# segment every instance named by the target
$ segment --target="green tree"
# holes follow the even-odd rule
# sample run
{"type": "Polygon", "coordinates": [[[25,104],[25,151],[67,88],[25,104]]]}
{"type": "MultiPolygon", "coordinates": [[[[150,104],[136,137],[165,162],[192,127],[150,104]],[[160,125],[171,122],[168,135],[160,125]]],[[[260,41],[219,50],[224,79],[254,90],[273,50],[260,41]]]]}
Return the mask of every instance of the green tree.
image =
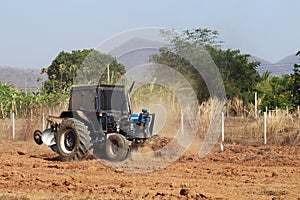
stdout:
{"type": "Polygon", "coordinates": [[[258,92],[258,94],[261,98],[261,103],[260,107],[263,111],[267,107],[272,110],[275,110],[276,107],[280,108],[285,109],[286,106],[291,107],[293,106],[293,99],[290,97],[292,96],[291,91],[289,87],[289,82],[291,81],[291,77],[288,75],[284,75],[280,77],[276,76],[273,76],[269,78],[258,83],[256,88],[258,92]]]}
{"type": "Polygon", "coordinates": [[[223,79],[224,85],[226,89],[227,98],[232,99],[236,97],[243,99],[244,104],[250,103],[252,100],[253,92],[258,81],[260,81],[260,77],[256,69],[259,64],[258,62],[249,62],[248,59],[250,55],[246,54],[241,54],[239,50],[230,50],[232,49],[223,50],[219,48],[213,48],[209,47],[207,49],[215,63],[218,66],[223,79]]]}
{"type": "MultiPolygon", "coordinates": [[[[153,55],[152,58],[153,61],[160,64],[166,65],[178,71],[188,80],[190,84],[197,93],[196,95],[200,101],[203,101],[209,98],[209,94],[208,89],[204,81],[197,70],[193,67],[193,65],[186,60],[182,58],[178,55],[167,49],[161,49],[159,55],[153,55]]],[[[156,72],[159,73],[161,72],[156,72]]]]}
{"type": "Polygon", "coordinates": [[[69,68],[71,75],[72,73],[72,83],[76,82],[75,81],[76,74],[78,70],[78,65],[74,64],[73,63],[70,67],[70,70],[69,68]]]}
{"type": "Polygon", "coordinates": [[[264,99],[266,95],[272,92],[273,88],[272,89],[271,78],[272,80],[271,73],[269,71],[265,71],[262,75],[261,77],[261,81],[257,83],[256,87],[255,88],[258,93],[258,95],[262,98],[260,99],[264,99]]]}
{"type": "Polygon", "coordinates": [[[62,83],[63,77],[63,73],[65,72],[66,68],[67,67],[63,64],[60,64],[59,67],[60,81],[61,89],[64,91],[65,88],[63,82],[62,83]]]}
{"type": "Polygon", "coordinates": [[[111,83],[113,83],[125,73],[125,68],[122,64],[118,63],[115,58],[110,55],[104,54],[98,51],[92,49],[88,50],[84,49],[85,50],[77,50],[70,52],[72,53],[62,51],[58,55],[52,62],[50,66],[42,69],[41,73],[47,73],[48,77],[48,81],[44,82],[44,87],[47,93],[63,93],[69,89],[71,85],[81,83],[86,83],[84,84],[93,83],[102,83],[107,82],[107,73],[106,69],[109,64],[110,68],[110,73],[111,83]]]}
{"type": "MultiPolygon", "coordinates": [[[[256,86],[258,93],[262,100],[261,105],[261,109],[264,110],[266,106],[270,109],[274,109],[277,107],[283,109],[287,106],[291,109],[296,109],[297,105],[300,105],[300,66],[297,64],[294,65],[293,73],[289,75],[284,75],[280,77],[270,77],[269,72],[265,72],[262,76],[262,79],[256,86]]],[[[295,55],[300,55],[300,50],[299,52],[295,55]]]]}
{"type": "MultiPolygon", "coordinates": [[[[223,42],[218,39],[219,35],[217,31],[206,29],[199,29],[187,30],[181,33],[177,33],[172,30],[164,31],[163,33],[167,39],[171,44],[171,47],[165,47],[160,49],[160,54],[152,56],[152,60],[157,63],[167,65],[173,68],[183,74],[197,92],[198,100],[203,101],[209,98],[209,93],[205,81],[191,63],[181,57],[181,52],[184,52],[188,48],[197,48],[206,50],[209,54],[216,65],[219,69],[222,76],[227,95],[228,98],[241,97],[246,104],[251,101],[251,96],[256,84],[260,79],[259,75],[256,69],[259,63],[255,62],[248,62],[249,55],[245,54],[241,54],[239,50],[230,50],[232,49],[223,50],[221,46],[223,42]]],[[[203,55],[199,55],[201,51],[196,55],[191,55],[199,58],[199,62],[198,65],[209,71],[211,70],[208,58],[207,53],[203,52],[203,55]]]]}
{"type": "Polygon", "coordinates": [[[125,74],[126,70],[125,71],[125,66],[117,62],[115,58],[110,55],[101,53],[101,52],[94,50],[90,52],[90,53],[86,58],[78,70],[76,83],[89,84],[95,84],[102,83],[111,84],[117,82],[121,76],[125,74]],[[108,67],[109,69],[109,74],[108,73],[108,67]],[[107,81],[110,80],[110,82],[107,81]]]}
{"type": "Polygon", "coordinates": [[[0,101],[1,107],[0,105],[1,111],[1,117],[4,118],[7,116],[11,109],[14,110],[14,106],[12,102],[14,101],[14,96],[15,98],[16,91],[14,91],[14,85],[6,83],[1,83],[0,81],[0,101]]]}
{"type": "MultiPolygon", "coordinates": [[[[296,64],[294,64],[293,73],[290,77],[290,84],[289,84],[291,91],[293,101],[295,105],[300,105],[300,65],[296,64]]],[[[300,51],[297,51],[299,52],[295,55],[300,55],[300,51]]]]}
{"type": "Polygon", "coordinates": [[[44,83],[44,87],[47,93],[56,92],[54,93],[59,93],[63,91],[65,91],[73,84],[73,80],[74,76],[71,71],[70,69],[72,65],[76,65],[79,66],[85,59],[92,50],[88,50],[84,49],[85,50],[75,50],[70,53],[69,52],[61,51],[58,55],[52,62],[50,66],[41,70],[41,73],[47,73],[48,77],[48,80],[44,83]]]}

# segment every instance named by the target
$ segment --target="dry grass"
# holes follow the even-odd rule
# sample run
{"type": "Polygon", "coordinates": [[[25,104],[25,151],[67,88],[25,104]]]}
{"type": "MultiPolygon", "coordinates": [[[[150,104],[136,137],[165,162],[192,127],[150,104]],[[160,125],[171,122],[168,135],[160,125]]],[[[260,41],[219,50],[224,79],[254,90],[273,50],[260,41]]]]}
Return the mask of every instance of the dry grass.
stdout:
{"type": "Polygon", "coordinates": [[[250,118],[232,117],[226,117],[225,120],[225,142],[226,144],[239,145],[250,145],[259,144],[263,142],[262,134],[261,134],[257,132],[248,133],[251,128],[251,127],[255,122],[254,120],[250,118]]]}
{"type": "Polygon", "coordinates": [[[278,114],[278,115],[268,118],[267,119],[267,133],[268,143],[271,144],[280,145],[284,145],[295,144],[295,141],[299,133],[299,119],[295,118],[291,115],[278,114]]]}
{"type": "MultiPolygon", "coordinates": [[[[65,103],[61,103],[61,104],[54,108],[50,109],[42,109],[40,110],[36,113],[28,114],[28,117],[25,118],[16,116],[15,119],[15,136],[14,140],[29,140],[33,139],[33,132],[37,129],[43,130],[42,129],[43,126],[42,121],[42,113],[44,113],[44,119],[46,124],[46,118],[50,115],[58,116],[63,110],[67,110],[67,104],[65,103]]],[[[0,119],[0,140],[3,141],[9,140],[13,140],[12,129],[13,131],[12,122],[10,118],[6,118],[4,119],[0,119]]]]}
{"type": "MultiPolygon", "coordinates": [[[[225,117],[225,144],[236,145],[263,145],[263,117],[261,116],[257,119],[255,119],[251,113],[249,117],[225,117]]],[[[278,112],[277,115],[269,116],[267,118],[267,143],[270,145],[300,145],[300,116],[296,114],[286,115],[286,112],[278,112]]],[[[225,111],[224,102],[221,102],[215,99],[210,99],[209,101],[202,103],[199,107],[195,105],[192,109],[196,110],[200,108],[200,120],[198,132],[199,139],[206,141],[221,141],[220,135],[221,131],[221,110],[225,111]]],[[[48,110],[42,110],[38,113],[34,113],[34,115],[25,119],[21,118],[16,118],[15,125],[15,140],[25,140],[32,139],[33,131],[36,129],[42,129],[42,117],[41,113],[45,112],[45,120],[48,115],[59,115],[61,111],[67,109],[67,104],[61,104],[55,108],[48,110]]],[[[167,120],[164,127],[161,132],[165,135],[175,135],[180,128],[180,119],[178,111],[171,110],[166,110],[167,120]]],[[[0,140],[12,140],[12,124],[10,118],[0,119],[0,140]]],[[[158,98],[157,104],[158,103],[168,108],[168,99],[158,98]]],[[[234,105],[238,108],[240,105],[237,100],[234,105]]],[[[137,113],[140,107],[136,105],[135,110],[137,113]]],[[[193,127],[196,125],[194,124],[184,124],[193,127]]],[[[232,108],[235,106],[231,105],[229,106],[232,108]]],[[[147,106],[151,107],[151,103],[147,106]]],[[[187,112],[192,113],[192,111],[187,112]]]]}
{"type": "Polygon", "coordinates": [[[208,101],[204,102],[200,105],[200,123],[199,134],[201,138],[203,138],[210,132],[215,132],[214,136],[215,135],[218,135],[218,130],[221,130],[221,116],[222,110],[224,113],[224,102],[221,101],[217,99],[209,99],[208,101]]]}
{"type": "MultiPolygon", "coordinates": [[[[250,145],[262,145],[264,140],[263,136],[264,132],[264,125],[263,118],[261,115],[258,119],[248,118],[227,118],[225,122],[225,141],[227,144],[250,145]]],[[[267,144],[272,145],[300,145],[300,118],[289,115],[279,114],[271,117],[267,117],[267,144]]]]}
{"type": "Polygon", "coordinates": [[[221,133],[221,126],[222,112],[224,112],[225,105],[225,101],[221,101],[218,99],[210,99],[209,101],[205,102],[200,105],[200,128],[198,132],[200,139],[203,140],[203,144],[199,153],[200,158],[201,157],[205,157],[210,151],[217,142],[218,142],[220,133],[221,133]]]}
{"type": "MultiPolygon", "coordinates": [[[[34,130],[39,129],[41,129],[42,126],[41,121],[36,119],[32,120],[29,118],[27,119],[15,119],[15,136],[14,140],[28,140],[33,138],[33,134],[34,130]]],[[[0,137],[1,141],[12,140],[13,140],[12,129],[13,131],[12,124],[12,123],[10,119],[2,119],[0,120],[1,126],[0,137]]]]}
{"type": "Polygon", "coordinates": [[[241,117],[243,116],[243,102],[242,100],[238,98],[234,98],[233,100],[228,100],[227,103],[227,111],[228,115],[232,116],[236,116],[241,117]]]}

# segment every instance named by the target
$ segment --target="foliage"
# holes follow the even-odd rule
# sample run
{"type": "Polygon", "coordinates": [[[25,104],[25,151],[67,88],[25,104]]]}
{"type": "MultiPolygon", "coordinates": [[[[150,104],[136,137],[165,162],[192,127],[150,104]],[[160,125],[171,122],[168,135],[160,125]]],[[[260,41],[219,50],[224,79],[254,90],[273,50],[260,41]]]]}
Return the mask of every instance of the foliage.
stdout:
{"type": "MultiPolygon", "coordinates": [[[[223,42],[218,40],[219,35],[217,31],[206,29],[195,29],[193,30],[187,30],[181,33],[170,30],[162,32],[171,45],[160,49],[160,55],[152,55],[152,60],[156,63],[167,65],[180,73],[186,78],[197,93],[198,98],[200,102],[206,101],[210,96],[207,85],[202,76],[192,65],[196,63],[191,63],[182,57],[182,52],[185,52],[187,48],[197,48],[206,50],[209,54],[217,67],[218,67],[221,74],[226,91],[226,95],[229,100],[242,99],[243,105],[254,104],[254,92],[257,91],[260,98],[260,107],[263,111],[267,107],[270,109],[290,107],[290,109],[295,109],[300,103],[300,66],[296,64],[294,66],[293,74],[287,75],[280,77],[273,77],[267,70],[261,77],[257,71],[257,67],[261,64],[258,62],[249,62],[248,58],[251,55],[241,53],[240,50],[222,49],[221,45],[223,42]]],[[[200,54],[191,56],[199,56],[202,63],[201,67],[205,70],[209,71],[209,62],[201,57],[205,57],[205,55],[200,54]]],[[[296,55],[300,56],[300,50],[296,55]]]]}
{"type": "Polygon", "coordinates": [[[138,89],[134,91],[133,92],[130,98],[131,98],[131,102],[133,107],[134,112],[140,112],[140,111],[143,107],[147,107],[149,108],[154,104],[159,104],[164,106],[164,107],[167,111],[169,116],[178,117],[178,116],[180,112],[180,107],[178,101],[178,100],[174,94],[167,88],[157,84],[146,84],[138,87],[138,89]]]}
{"type": "MultiPolygon", "coordinates": [[[[291,90],[291,94],[293,102],[296,105],[300,105],[300,65],[296,64],[294,66],[293,73],[290,77],[289,85],[291,90]]],[[[299,51],[297,55],[299,55],[300,51],[299,51]]]]}
{"type": "Polygon", "coordinates": [[[172,29],[170,30],[163,30],[162,33],[166,40],[172,44],[177,52],[181,51],[179,50],[181,49],[186,47],[186,46],[205,47],[205,46],[220,47],[223,42],[218,39],[219,38],[219,34],[216,30],[212,30],[205,28],[196,28],[198,29],[188,30],[184,31],[180,33],[172,29]]]}
{"type": "Polygon", "coordinates": [[[61,91],[66,91],[69,86],[72,85],[74,78],[75,80],[76,73],[78,69],[78,65],[82,63],[87,55],[89,54],[91,50],[75,50],[70,53],[69,52],[61,51],[58,55],[52,62],[50,66],[42,69],[41,73],[47,73],[48,76],[48,80],[44,82],[44,87],[48,94],[51,93],[61,93],[61,91]]]}
{"type": "Polygon", "coordinates": [[[1,111],[1,116],[2,118],[6,117],[10,110],[13,109],[13,110],[15,109],[14,106],[15,98],[16,94],[13,90],[14,86],[10,84],[0,82],[0,103],[1,103],[0,107],[1,111]]]}
{"type": "Polygon", "coordinates": [[[10,110],[11,110],[18,116],[26,117],[29,114],[30,110],[37,110],[43,108],[48,108],[48,109],[59,104],[62,100],[66,99],[67,94],[63,95],[63,94],[59,95],[52,93],[48,94],[45,92],[41,94],[42,93],[29,93],[27,94],[23,91],[15,90],[13,85],[5,83],[0,83],[0,114],[1,118],[4,118],[9,116],[10,110]]]}
{"type": "Polygon", "coordinates": [[[215,63],[219,68],[223,81],[226,91],[227,96],[229,99],[240,98],[243,100],[244,104],[248,104],[252,101],[253,91],[255,87],[257,82],[261,80],[259,75],[256,69],[259,64],[258,62],[249,62],[248,59],[250,55],[246,54],[241,54],[239,50],[233,50],[229,49],[225,50],[209,47],[211,48],[207,48],[211,56],[215,63]]]}
{"type": "Polygon", "coordinates": [[[208,90],[203,79],[199,75],[198,71],[193,67],[193,65],[186,60],[166,49],[161,49],[159,55],[154,55],[152,56],[152,60],[160,64],[166,65],[178,71],[186,78],[197,93],[197,96],[200,101],[203,101],[208,98],[209,94],[208,90]]]}
{"type": "Polygon", "coordinates": [[[262,97],[261,98],[261,102],[260,106],[262,110],[265,110],[265,106],[269,108],[267,109],[274,110],[276,109],[276,107],[280,108],[284,108],[287,106],[291,107],[293,104],[290,97],[291,95],[290,91],[288,87],[288,82],[290,81],[290,77],[287,75],[285,75],[281,77],[274,76],[269,78],[268,79],[258,83],[256,89],[257,87],[258,96],[262,97]]]}
{"type": "Polygon", "coordinates": [[[35,113],[44,108],[53,108],[68,98],[69,88],[76,80],[78,72],[81,68],[85,69],[88,68],[88,72],[86,69],[86,74],[82,73],[78,76],[86,82],[93,81],[97,83],[107,83],[111,84],[117,82],[125,72],[125,67],[121,64],[117,63],[116,59],[109,55],[103,54],[97,51],[91,50],[77,50],[70,53],[62,51],[58,55],[52,62],[50,66],[41,70],[42,73],[47,73],[49,80],[45,81],[41,92],[31,93],[27,94],[23,91],[16,90],[13,85],[6,83],[0,83],[0,117],[3,118],[8,117],[11,110],[18,116],[26,117],[32,110],[35,113]],[[108,76],[107,66],[109,66],[110,72],[108,76]],[[102,73],[98,72],[102,69],[102,73]],[[80,77],[80,75],[84,75],[84,77],[80,77]],[[84,78],[90,78],[87,80],[84,78]]]}
{"type": "Polygon", "coordinates": [[[207,58],[208,58],[207,54],[208,52],[214,62],[219,68],[224,84],[227,93],[227,97],[231,99],[235,97],[241,97],[246,103],[250,102],[251,96],[256,83],[260,78],[256,68],[260,63],[254,62],[248,62],[249,55],[241,54],[239,50],[233,50],[229,49],[225,50],[220,49],[223,42],[218,40],[219,35],[217,31],[206,29],[196,29],[194,30],[189,30],[185,31],[180,34],[172,30],[162,32],[163,33],[172,46],[170,47],[165,47],[160,49],[160,54],[152,56],[152,60],[157,63],[166,65],[180,72],[190,83],[196,92],[200,102],[207,100],[210,96],[206,83],[203,78],[193,66],[196,63],[191,63],[181,57],[181,53],[187,49],[185,48],[197,48],[207,50],[205,51],[198,51],[200,53],[192,56],[198,56],[201,62],[196,64],[204,68],[204,71],[211,71],[211,66],[207,58]],[[203,52],[203,55],[198,55],[202,52],[203,52]]]}
{"type": "Polygon", "coordinates": [[[262,76],[262,81],[258,82],[256,86],[256,89],[261,99],[261,103],[260,106],[262,110],[265,110],[265,106],[272,110],[279,108],[284,109],[288,106],[291,109],[296,109],[297,105],[300,105],[300,65],[294,64],[293,74],[288,75],[284,75],[280,77],[275,76],[271,76],[269,72],[265,72],[262,76]]]}
{"type": "Polygon", "coordinates": [[[50,66],[42,69],[42,73],[47,73],[48,77],[48,81],[44,82],[44,87],[48,94],[53,93],[64,93],[75,83],[82,83],[86,84],[91,83],[108,83],[108,79],[109,80],[109,84],[117,81],[125,72],[125,68],[123,65],[116,62],[116,59],[109,55],[101,53],[98,51],[90,49],[90,50],[85,49],[83,50],[75,50],[70,53],[69,52],[61,51],[58,55],[52,62],[50,66]],[[108,78],[107,67],[110,67],[109,79],[108,78]]]}
{"type": "Polygon", "coordinates": [[[109,84],[116,83],[125,73],[125,66],[117,62],[115,58],[110,55],[106,54],[104,54],[98,51],[92,50],[89,54],[85,59],[81,65],[79,65],[79,69],[77,74],[78,76],[76,80],[76,84],[80,83],[83,84],[92,84],[105,83],[109,84]],[[109,71],[109,76],[108,73],[108,69],[109,71]]]}
{"type": "MultiPolygon", "coordinates": [[[[200,102],[203,102],[211,98],[206,83],[202,77],[189,61],[180,56],[188,48],[203,49],[206,51],[199,51],[201,55],[197,54],[188,55],[192,58],[200,56],[201,67],[209,71],[209,62],[205,53],[201,54],[203,52],[208,52],[221,74],[229,101],[238,102],[237,99],[241,99],[244,101],[239,101],[238,107],[241,108],[246,104],[254,102],[254,91],[257,91],[260,98],[260,107],[262,111],[266,108],[273,110],[277,107],[282,109],[287,106],[291,109],[296,108],[300,103],[300,66],[295,64],[292,74],[279,77],[273,76],[267,71],[260,77],[255,69],[260,63],[248,61],[249,55],[245,54],[241,54],[239,50],[223,49],[221,47],[222,41],[218,40],[218,32],[207,29],[195,29],[193,30],[187,30],[181,33],[177,33],[173,30],[165,31],[163,33],[172,46],[161,48],[159,55],[154,55],[150,58],[156,63],[166,65],[174,69],[183,75],[194,89],[200,102]]],[[[44,84],[41,92],[31,93],[27,93],[15,89],[13,85],[6,83],[0,83],[0,118],[8,117],[11,110],[18,116],[22,117],[26,117],[31,110],[36,111],[44,108],[48,109],[57,105],[68,98],[69,89],[72,84],[93,84],[104,83],[112,84],[117,82],[125,73],[125,67],[121,64],[117,62],[115,58],[110,55],[104,54],[98,51],[85,49],[72,51],[71,53],[62,51],[58,55],[52,62],[50,66],[41,70],[42,73],[47,73],[48,79],[44,84]]],[[[142,87],[133,94],[132,101],[135,107],[139,106],[138,102],[141,100],[162,103],[169,106],[172,112],[178,113],[180,109],[175,95],[164,87],[157,85],[153,83],[142,87]]],[[[181,83],[175,81],[172,85],[176,90],[185,89],[181,87],[181,83]]],[[[188,102],[189,95],[185,96],[188,102]]],[[[300,50],[296,55],[300,56],[300,50]]],[[[160,71],[159,74],[165,74],[160,71]]]]}

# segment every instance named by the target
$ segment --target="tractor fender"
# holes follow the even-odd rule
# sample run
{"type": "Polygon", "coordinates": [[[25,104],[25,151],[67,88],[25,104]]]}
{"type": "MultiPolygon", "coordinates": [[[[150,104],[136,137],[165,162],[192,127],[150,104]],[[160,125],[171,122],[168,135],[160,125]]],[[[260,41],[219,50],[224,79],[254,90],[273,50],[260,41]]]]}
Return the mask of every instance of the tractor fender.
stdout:
{"type": "Polygon", "coordinates": [[[70,110],[68,111],[63,111],[60,115],[59,117],[62,118],[66,119],[67,118],[74,118],[82,122],[87,126],[88,126],[89,129],[92,134],[95,132],[95,127],[93,123],[91,123],[91,121],[86,113],[82,111],[78,110],[70,110]]]}
{"type": "Polygon", "coordinates": [[[84,112],[77,110],[72,110],[68,111],[63,111],[60,115],[59,117],[62,118],[75,118],[81,120],[85,122],[88,122],[88,119],[84,112]]]}

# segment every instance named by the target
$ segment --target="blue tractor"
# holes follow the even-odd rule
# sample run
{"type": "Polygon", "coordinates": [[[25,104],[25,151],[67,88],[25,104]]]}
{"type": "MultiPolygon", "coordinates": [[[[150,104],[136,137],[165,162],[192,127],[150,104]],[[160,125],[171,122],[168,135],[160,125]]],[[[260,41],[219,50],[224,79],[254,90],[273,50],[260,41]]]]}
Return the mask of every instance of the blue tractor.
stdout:
{"type": "Polygon", "coordinates": [[[151,114],[145,108],[139,113],[132,113],[131,109],[129,96],[134,84],[134,82],[126,94],[124,85],[94,85],[76,86],[72,87],[70,97],[68,110],[61,112],[60,117],[49,116],[47,127],[44,131],[36,130],[34,133],[34,139],[36,143],[40,145],[44,143],[50,147],[54,152],[58,153],[60,161],[72,161],[85,159],[89,150],[93,150],[93,154],[97,157],[105,158],[111,161],[121,161],[126,159],[131,147],[143,143],[152,136],[155,114],[151,114]]]}

